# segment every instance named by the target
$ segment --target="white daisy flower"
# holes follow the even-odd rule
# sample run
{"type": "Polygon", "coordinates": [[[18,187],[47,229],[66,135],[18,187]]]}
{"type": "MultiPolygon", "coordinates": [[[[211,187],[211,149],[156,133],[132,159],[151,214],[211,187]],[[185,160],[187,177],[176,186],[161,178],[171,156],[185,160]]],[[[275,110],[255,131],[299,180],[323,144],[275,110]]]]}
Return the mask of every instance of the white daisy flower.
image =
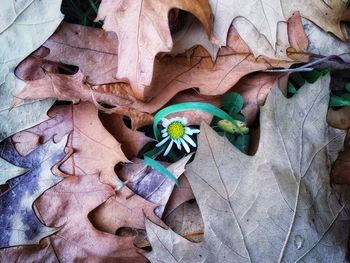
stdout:
{"type": "Polygon", "coordinates": [[[192,140],[190,136],[196,133],[200,133],[200,130],[187,127],[187,122],[188,124],[187,118],[176,117],[168,120],[167,118],[162,119],[162,126],[165,128],[161,132],[164,139],[157,144],[156,147],[160,147],[170,140],[170,142],[165,151],[163,155],[166,156],[170,151],[174,143],[180,151],[182,147],[182,145],[188,154],[190,151],[189,144],[194,147],[196,147],[196,143],[192,140]]]}

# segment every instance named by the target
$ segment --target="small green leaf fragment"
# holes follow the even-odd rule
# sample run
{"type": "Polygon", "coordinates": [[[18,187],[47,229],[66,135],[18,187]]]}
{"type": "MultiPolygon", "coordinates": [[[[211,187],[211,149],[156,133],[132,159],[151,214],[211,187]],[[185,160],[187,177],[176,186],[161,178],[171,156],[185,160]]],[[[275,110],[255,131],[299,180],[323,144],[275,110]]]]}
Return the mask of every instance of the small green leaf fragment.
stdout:
{"type": "Polygon", "coordinates": [[[350,83],[346,83],[345,88],[347,92],[350,92],[350,83]]]}
{"type": "Polygon", "coordinates": [[[226,120],[222,120],[218,121],[218,127],[222,130],[229,133],[234,134],[239,134],[239,133],[243,134],[247,134],[249,131],[249,129],[244,122],[238,121],[236,119],[236,122],[240,128],[241,129],[240,133],[237,129],[232,123],[226,120]]]}
{"type": "Polygon", "coordinates": [[[329,104],[330,107],[335,107],[350,106],[350,100],[345,99],[341,97],[333,95],[334,96],[331,96],[329,104]]]}
{"type": "Polygon", "coordinates": [[[294,94],[297,92],[297,91],[294,85],[290,82],[288,82],[287,88],[289,93],[294,94]]]}
{"type": "Polygon", "coordinates": [[[224,109],[229,112],[230,115],[236,114],[240,112],[244,104],[243,98],[242,97],[239,93],[233,92],[229,92],[224,96],[223,105],[224,109]]]}

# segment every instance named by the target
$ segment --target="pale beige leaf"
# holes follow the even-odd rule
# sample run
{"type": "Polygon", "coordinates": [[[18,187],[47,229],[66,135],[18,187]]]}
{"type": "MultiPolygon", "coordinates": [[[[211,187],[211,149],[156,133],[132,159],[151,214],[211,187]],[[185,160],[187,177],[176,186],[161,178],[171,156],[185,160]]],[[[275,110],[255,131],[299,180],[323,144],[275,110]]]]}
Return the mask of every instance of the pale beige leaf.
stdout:
{"type": "Polygon", "coordinates": [[[193,244],[169,230],[165,230],[147,221],[147,230],[153,249],[148,258],[153,262],[200,262],[345,262],[349,224],[348,203],[350,199],[348,188],[331,187],[329,175],[331,160],[334,160],[334,153],[342,148],[344,133],[328,126],[326,120],[329,96],[329,76],[325,76],[313,85],[309,84],[304,87],[291,99],[286,99],[277,88],[273,90],[261,112],[261,136],[259,148],[255,156],[244,155],[224,138],[215,133],[208,125],[203,124],[199,139],[199,146],[195,159],[187,168],[186,173],[203,216],[205,229],[204,240],[201,244],[193,244]]]}
{"type": "Polygon", "coordinates": [[[135,97],[140,99],[144,99],[144,89],[150,85],[152,80],[154,59],[158,53],[171,51],[173,45],[168,24],[168,13],[173,8],[181,9],[189,12],[195,15],[201,22],[210,36],[211,32],[211,10],[207,0],[194,0],[190,1],[184,0],[166,0],[162,1],[146,0],[138,0],[132,1],[120,0],[116,1],[110,0],[103,0],[100,6],[96,20],[104,20],[103,28],[108,31],[113,31],[117,33],[119,42],[118,51],[118,69],[116,78],[122,81],[127,81],[131,84],[135,97]]]}

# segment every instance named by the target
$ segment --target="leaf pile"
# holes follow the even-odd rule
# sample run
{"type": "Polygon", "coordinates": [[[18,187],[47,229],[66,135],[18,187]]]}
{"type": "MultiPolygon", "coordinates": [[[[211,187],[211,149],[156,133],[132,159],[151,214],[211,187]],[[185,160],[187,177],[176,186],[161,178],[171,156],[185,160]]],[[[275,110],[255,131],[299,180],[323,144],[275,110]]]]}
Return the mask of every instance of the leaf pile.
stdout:
{"type": "Polygon", "coordinates": [[[349,233],[349,140],[350,116],[349,108],[338,108],[348,105],[350,80],[348,73],[350,48],[346,23],[350,20],[346,1],[297,0],[292,2],[276,0],[253,1],[229,0],[168,0],[100,1],[8,0],[0,7],[0,197],[0,262],[195,262],[320,262],[346,262],[349,233]],[[247,134],[240,134],[226,126],[227,122],[197,108],[173,113],[166,118],[185,117],[192,126],[201,127],[200,135],[192,137],[197,146],[190,155],[174,147],[168,156],[163,156],[152,127],[160,110],[185,102],[197,106],[200,101],[240,122],[247,134]],[[164,175],[165,170],[180,181],[179,188],[164,175]],[[103,27],[97,28],[69,23],[73,21],[103,27]],[[150,168],[148,158],[160,165],[150,168]]]}

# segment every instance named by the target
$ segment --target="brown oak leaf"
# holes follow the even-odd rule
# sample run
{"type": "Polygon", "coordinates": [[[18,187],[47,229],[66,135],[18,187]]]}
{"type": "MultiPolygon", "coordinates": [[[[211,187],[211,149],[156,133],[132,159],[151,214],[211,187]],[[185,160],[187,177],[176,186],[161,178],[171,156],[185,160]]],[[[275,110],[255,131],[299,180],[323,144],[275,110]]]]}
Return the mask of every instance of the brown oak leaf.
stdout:
{"type": "Polygon", "coordinates": [[[103,28],[108,31],[113,31],[117,33],[119,41],[118,50],[118,68],[116,78],[122,81],[127,81],[131,84],[134,95],[140,99],[144,99],[144,88],[149,86],[152,80],[154,59],[158,53],[171,51],[173,45],[168,22],[168,14],[171,9],[176,8],[184,10],[189,12],[196,16],[203,25],[208,35],[211,36],[211,9],[208,0],[195,0],[191,1],[183,0],[166,0],[162,1],[146,0],[139,0],[131,1],[121,0],[115,1],[107,0],[103,0],[99,8],[96,20],[104,20],[103,28]],[[136,21],[131,24],[130,21],[136,21]]]}

